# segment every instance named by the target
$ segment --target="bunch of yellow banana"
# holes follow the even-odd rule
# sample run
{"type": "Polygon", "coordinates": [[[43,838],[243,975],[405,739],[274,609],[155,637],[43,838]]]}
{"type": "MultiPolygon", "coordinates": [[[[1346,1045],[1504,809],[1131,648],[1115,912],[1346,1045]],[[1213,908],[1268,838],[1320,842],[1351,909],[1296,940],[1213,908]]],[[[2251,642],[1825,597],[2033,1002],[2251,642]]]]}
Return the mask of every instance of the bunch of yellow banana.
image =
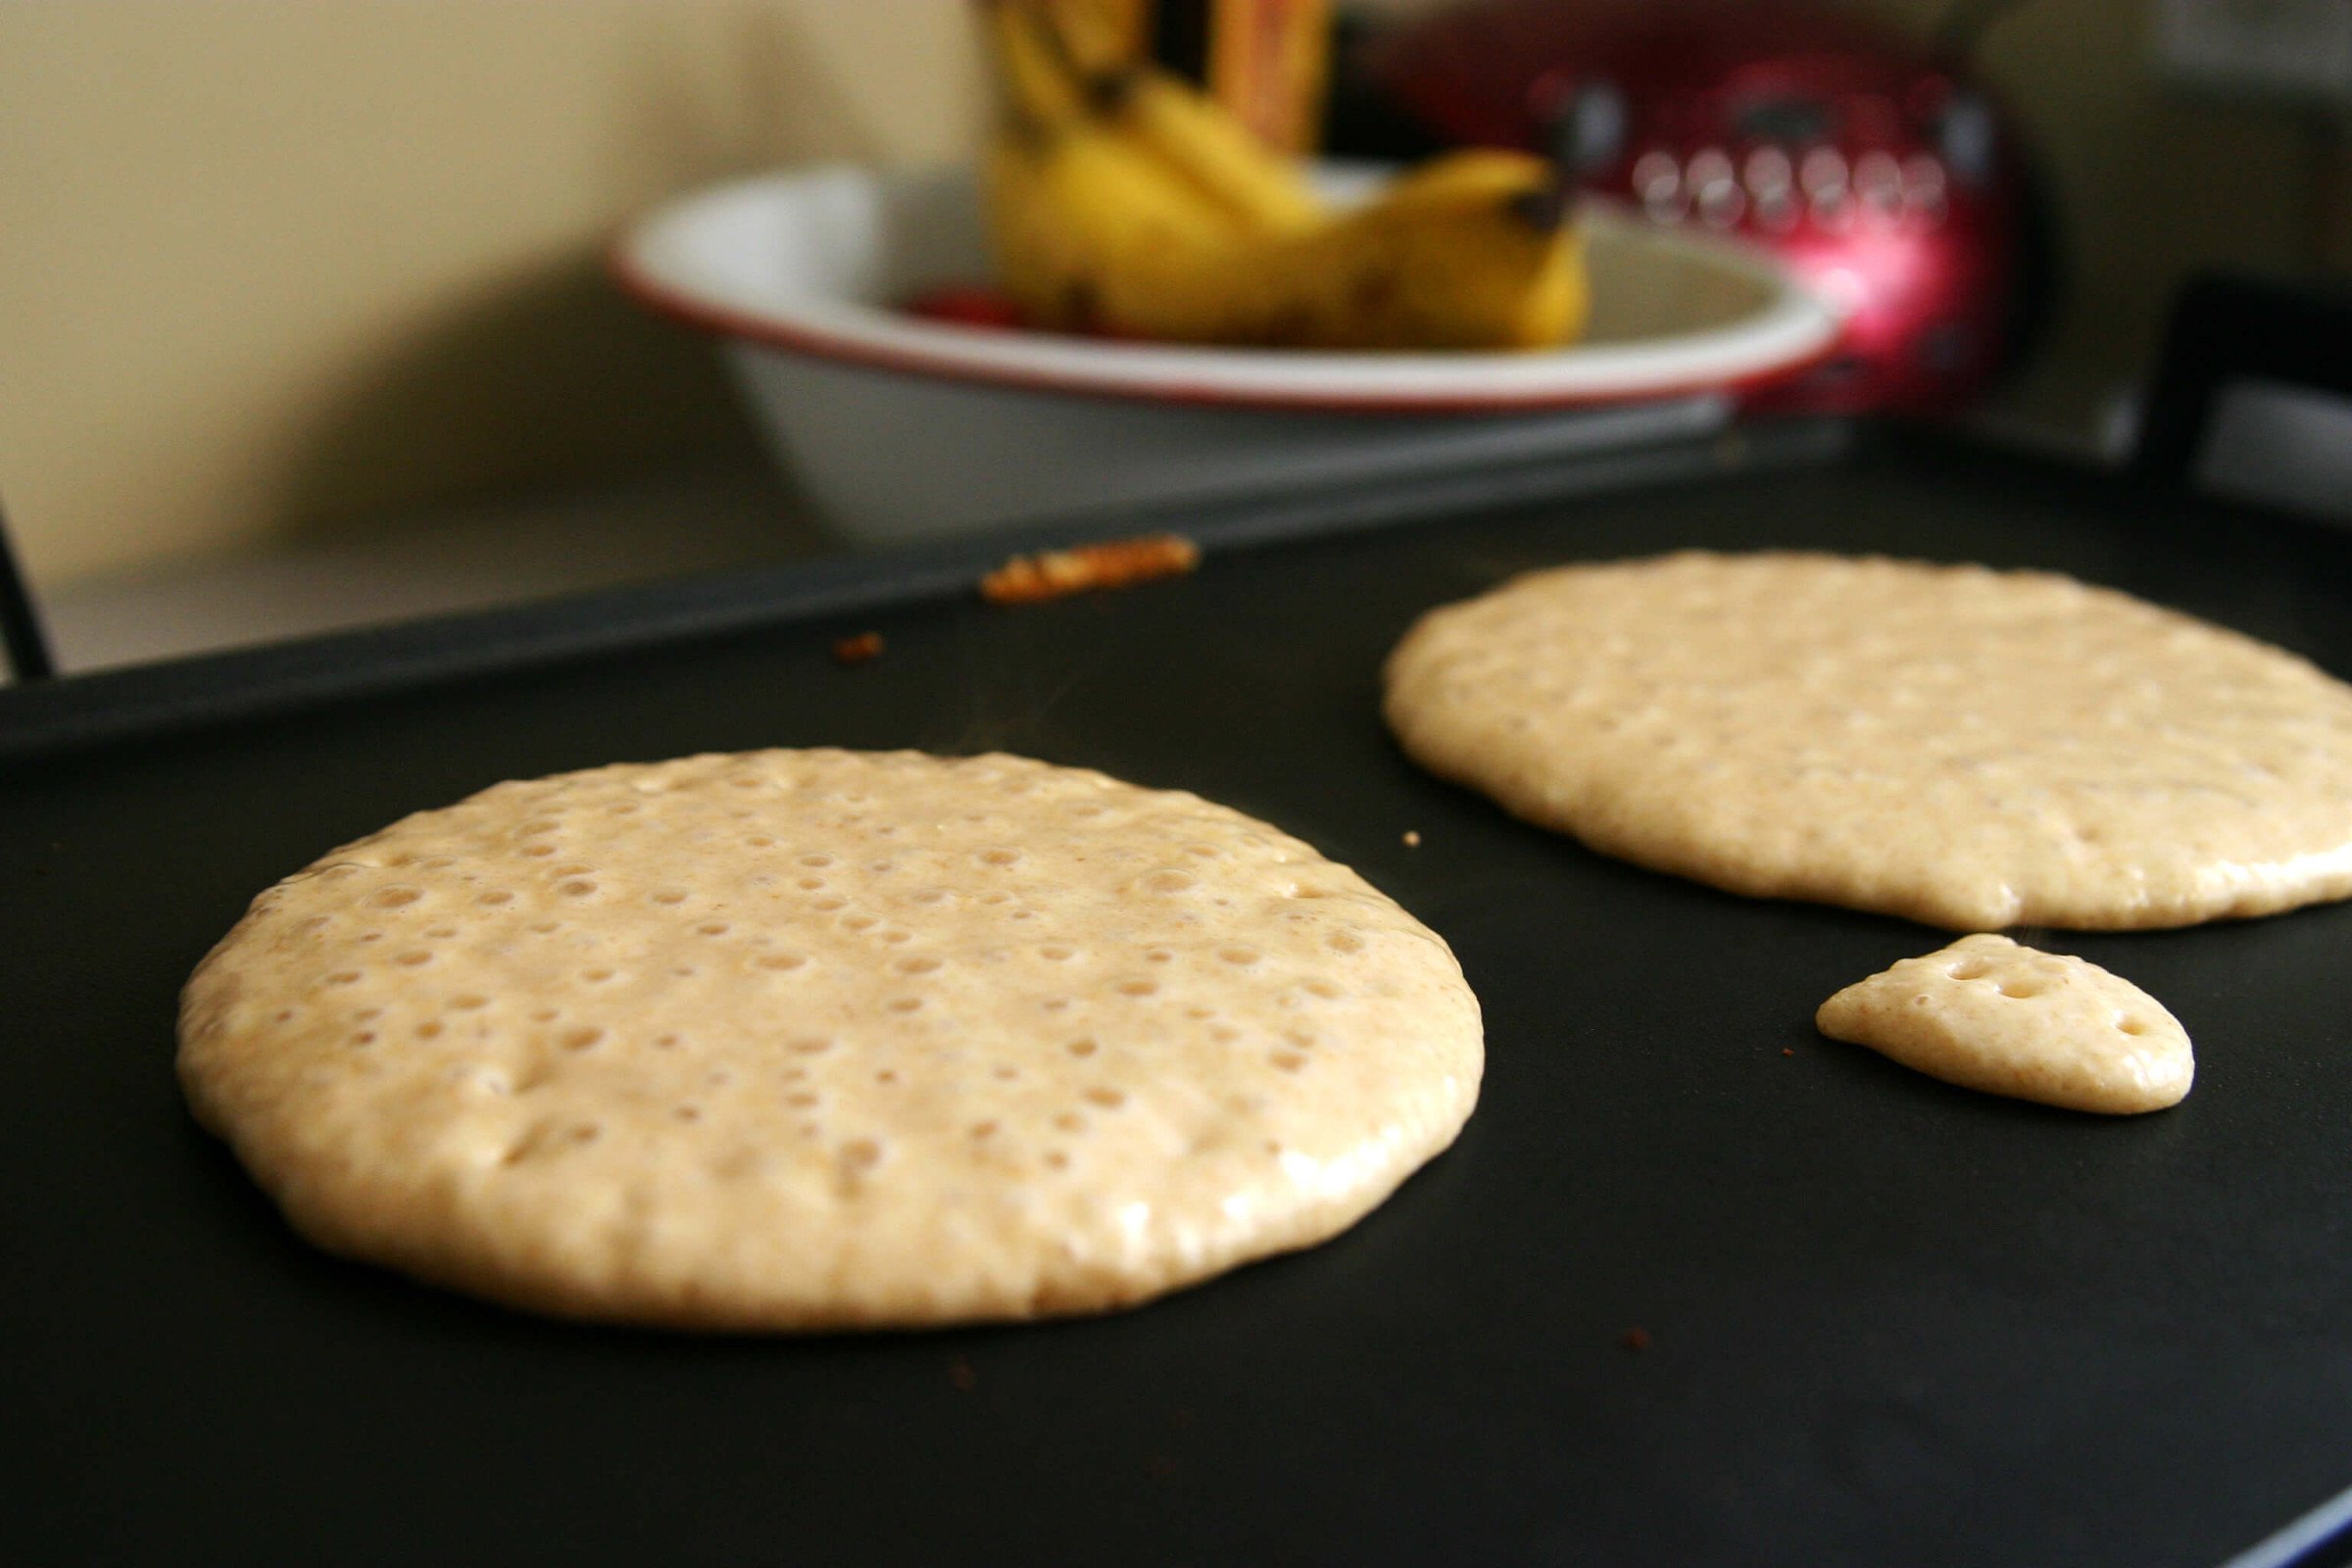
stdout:
{"type": "Polygon", "coordinates": [[[985,9],[1007,110],[985,163],[986,211],[1002,281],[1037,325],[1182,342],[1340,349],[1496,349],[1556,347],[1580,333],[1588,307],[1581,248],[1553,164],[1528,155],[1483,151],[1447,155],[1403,176],[1363,207],[1329,210],[1294,165],[1270,153],[1221,108],[1170,74],[1107,53],[1082,0],[988,0],[985,9]]]}

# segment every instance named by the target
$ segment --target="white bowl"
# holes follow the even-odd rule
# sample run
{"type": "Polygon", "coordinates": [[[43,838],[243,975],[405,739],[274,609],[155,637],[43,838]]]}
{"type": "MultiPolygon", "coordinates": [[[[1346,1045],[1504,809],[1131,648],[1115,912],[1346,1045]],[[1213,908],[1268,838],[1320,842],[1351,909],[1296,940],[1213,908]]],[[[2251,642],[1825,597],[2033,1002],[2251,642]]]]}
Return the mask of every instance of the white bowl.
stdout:
{"type": "MultiPolygon", "coordinates": [[[[928,285],[984,280],[989,274],[974,178],[968,169],[893,172],[831,167],[735,181],[677,199],[629,227],[612,252],[615,275],[645,305],[716,335],[773,451],[843,534],[867,544],[1157,506],[1371,482],[1703,432],[1728,420],[1738,392],[1810,365],[1834,348],[1839,319],[1757,248],[1657,228],[1597,206],[1587,215],[1593,314],[1586,340],[1555,352],[1480,354],[1348,354],[1151,345],[966,326],[914,318],[892,307],[928,285]]],[[[1335,192],[1365,189],[1362,172],[1329,171],[1335,192]]]]}

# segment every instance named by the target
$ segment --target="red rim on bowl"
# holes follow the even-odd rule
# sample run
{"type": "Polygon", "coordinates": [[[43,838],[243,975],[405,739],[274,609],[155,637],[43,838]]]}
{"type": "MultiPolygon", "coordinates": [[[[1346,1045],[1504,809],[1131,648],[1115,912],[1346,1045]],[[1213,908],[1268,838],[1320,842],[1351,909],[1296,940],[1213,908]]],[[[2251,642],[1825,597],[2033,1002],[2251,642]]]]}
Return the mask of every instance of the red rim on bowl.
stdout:
{"type": "Polygon", "coordinates": [[[830,168],[730,182],[668,202],[629,226],[611,246],[608,265],[623,290],[656,313],[720,338],[882,370],[1029,391],[1198,406],[1376,414],[1475,414],[1554,409],[1761,389],[1800,374],[1836,353],[1841,327],[1837,314],[1757,249],[1734,240],[1642,229],[1640,220],[1594,211],[1595,244],[1617,236],[1665,247],[1763,286],[1762,308],[1732,322],[1650,339],[1584,343],[1549,352],[1476,354],[1318,353],[1149,344],[962,325],[915,317],[886,305],[792,281],[757,241],[816,208],[870,207],[887,187],[950,189],[968,172],[885,173],[830,168]]]}

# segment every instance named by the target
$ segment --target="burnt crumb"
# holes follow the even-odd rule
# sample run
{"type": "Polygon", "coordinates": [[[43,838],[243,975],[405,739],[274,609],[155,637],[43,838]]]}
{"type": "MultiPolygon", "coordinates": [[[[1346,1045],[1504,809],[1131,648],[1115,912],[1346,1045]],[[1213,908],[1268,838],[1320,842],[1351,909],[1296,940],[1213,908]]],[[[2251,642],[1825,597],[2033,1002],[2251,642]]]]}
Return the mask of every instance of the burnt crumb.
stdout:
{"type": "Polygon", "coordinates": [[[1199,546],[1177,534],[1161,534],[1015,557],[981,579],[982,597],[996,604],[1024,604],[1058,598],[1089,591],[1114,589],[1158,578],[1191,572],[1199,564],[1199,546]]]}
{"type": "Polygon", "coordinates": [[[878,658],[884,650],[884,640],[879,632],[867,631],[839,639],[832,644],[832,657],[836,662],[846,666],[852,666],[866,663],[878,658]]]}
{"type": "Polygon", "coordinates": [[[949,1380],[956,1390],[962,1393],[968,1393],[975,1389],[978,1381],[977,1371],[968,1359],[958,1356],[951,1361],[949,1369],[949,1380]]]}
{"type": "Polygon", "coordinates": [[[1651,1346],[1651,1335],[1644,1329],[1636,1327],[1627,1330],[1620,1338],[1621,1345],[1628,1350],[1641,1351],[1646,1350],[1651,1346]]]}

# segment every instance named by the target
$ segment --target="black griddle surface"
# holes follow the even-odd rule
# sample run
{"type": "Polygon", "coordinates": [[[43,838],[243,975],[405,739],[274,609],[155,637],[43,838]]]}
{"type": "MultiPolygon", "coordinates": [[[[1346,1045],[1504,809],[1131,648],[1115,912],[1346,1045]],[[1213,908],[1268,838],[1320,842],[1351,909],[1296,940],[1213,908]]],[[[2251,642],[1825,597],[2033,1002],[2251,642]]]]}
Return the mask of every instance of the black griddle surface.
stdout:
{"type": "Polygon", "coordinates": [[[2160,935],[2020,934],[2115,968],[2171,1006],[2198,1045],[2198,1086],[2178,1110],[2100,1120],[1947,1089],[1813,1033],[1812,1010],[1834,989],[1946,939],[1903,921],[1743,900],[1602,859],[1414,770],[1377,718],[1379,662],[1415,614],[1527,566],[1678,547],[1807,546],[2060,568],[2235,625],[2352,673],[2352,586],[2345,542],[2006,457],[1902,444],[1831,465],[1540,503],[1214,553],[1193,579],[1011,612],[936,591],[910,556],[905,595],[487,674],[12,762],[0,787],[5,1044],[0,1050],[0,1328],[11,1448],[0,1547],[12,1560],[1788,1564],[2218,1565],[2352,1484],[2352,905],[2160,935]],[[1450,941],[1487,1008],[1491,1063],[1482,1104],[1459,1143],[1347,1237],[1118,1316],[1032,1327],[810,1340],[708,1340],[542,1322],[308,1250],[182,1108],[171,1069],[176,987],[254,893],[335,844],[495,781],[623,760],[797,744],[1011,750],[1205,795],[1268,818],[1359,869],[1450,941]],[[876,663],[836,667],[830,639],[871,627],[888,640],[876,663]]]}

